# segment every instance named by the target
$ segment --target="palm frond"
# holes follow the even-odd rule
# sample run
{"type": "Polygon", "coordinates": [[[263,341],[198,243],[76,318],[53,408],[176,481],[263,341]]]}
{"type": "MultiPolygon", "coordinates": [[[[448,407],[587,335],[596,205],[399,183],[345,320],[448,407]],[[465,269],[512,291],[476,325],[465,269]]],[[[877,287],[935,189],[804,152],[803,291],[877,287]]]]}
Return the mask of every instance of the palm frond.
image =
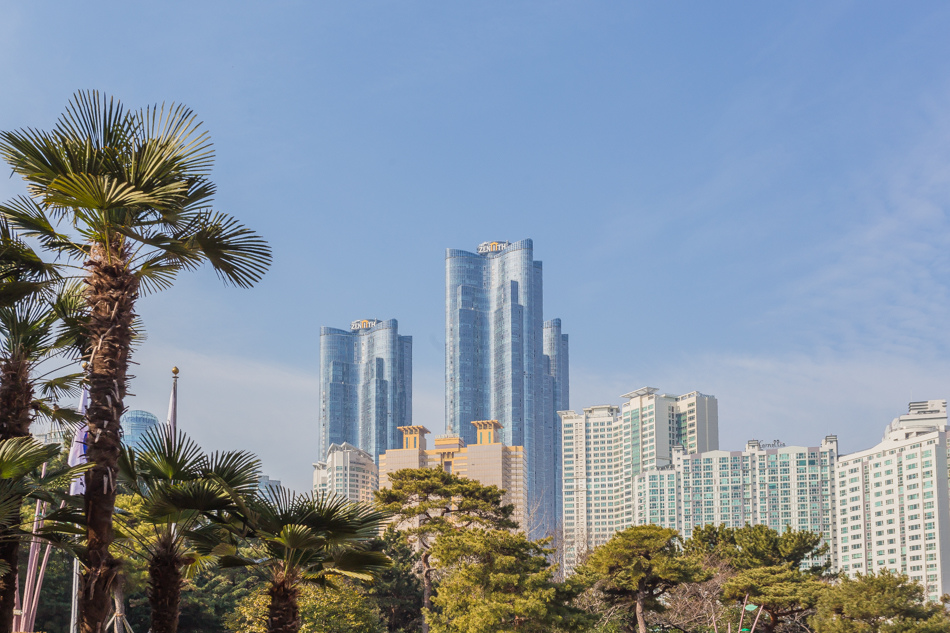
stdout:
{"type": "Polygon", "coordinates": [[[69,236],[58,231],[44,209],[31,198],[23,196],[19,196],[4,204],[0,204],[0,216],[4,217],[22,236],[36,239],[48,250],[65,253],[72,257],[82,258],[89,253],[89,246],[75,243],[69,236]]]}
{"type": "Polygon", "coordinates": [[[229,489],[239,494],[252,494],[257,490],[262,473],[260,459],[255,455],[247,451],[226,451],[212,453],[209,457],[207,465],[207,474],[218,477],[229,489]]]}
{"type": "Polygon", "coordinates": [[[201,253],[211,264],[220,278],[226,283],[245,288],[253,286],[260,280],[269,267],[272,260],[271,249],[265,240],[254,232],[240,224],[235,218],[219,212],[201,212],[195,219],[199,229],[190,234],[190,240],[197,246],[201,253]]]}
{"type": "Polygon", "coordinates": [[[44,445],[30,436],[0,440],[0,479],[15,479],[20,478],[37,469],[45,462],[49,461],[59,453],[59,447],[55,445],[44,445]]]}

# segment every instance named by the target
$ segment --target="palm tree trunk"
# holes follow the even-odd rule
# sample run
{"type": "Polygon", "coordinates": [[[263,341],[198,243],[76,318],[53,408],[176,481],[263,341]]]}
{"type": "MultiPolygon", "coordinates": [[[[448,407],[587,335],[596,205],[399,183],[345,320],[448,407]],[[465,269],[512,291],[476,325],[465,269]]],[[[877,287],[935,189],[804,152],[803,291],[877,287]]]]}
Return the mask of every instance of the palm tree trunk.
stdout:
{"type": "Polygon", "coordinates": [[[0,439],[6,439],[28,435],[33,418],[31,405],[34,397],[34,392],[30,379],[28,361],[13,358],[6,361],[0,368],[0,439]]]}
{"type": "Polygon", "coordinates": [[[149,564],[149,580],[148,595],[151,612],[150,617],[151,625],[150,629],[151,633],[176,633],[180,612],[180,600],[182,581],[181,562],[176,554],[163,551],[152,558],[149,564]]]}
{"type": "Polygon", "coordinates": [[[89,259],[85,265],[88,271],[86,301],[91,313],[89,319],[89,402],[86,417],[89,428],[88,460],[95,465],[86,475],[85,510],[87,521],[88,550],[87,569],[84,575],[80,600],[81,621],[80,628],[81,633],[100,633],[110,613],[112,588],[120,565],[109,550],[114,538],[113,515],[115,506],[117,462],[120,450],[120,417],[123,412],[128,380],[128,369],[135,301],[138,294],[138,280],[127,269],[129,251],[120,238],[115,237],[106,244],[93,244],[89,259]]]}
{"type": "Polygon", "coordinates": [[[0,541],[0,559],[10,564],[9,571],[0,578],[0,633],[12,633],[16,598],[17,571],[19,548],[19,540],[0,541]]]}
{"type": "Polygon", "coordinates": [[[269,590],[270,601],[268,619],[268,633],[298,633],[300,628],[298,601],[299,590],[285,577],[273,582],[269,590]]]}
{"type": "MultiPolygon", "coordinates": [[[[0,368],[0,440],[4,440],[28,435],[33,417],[31,407],[34,393],[29,374],[29,364],[23,360],[9,359],[0,368]]],[[[0,560],[6,563],[10,571],[0,578],[0,633],[12,632],[15,607],[19,546],[18,541],[12,540],[0,543],[0,560]]]]}

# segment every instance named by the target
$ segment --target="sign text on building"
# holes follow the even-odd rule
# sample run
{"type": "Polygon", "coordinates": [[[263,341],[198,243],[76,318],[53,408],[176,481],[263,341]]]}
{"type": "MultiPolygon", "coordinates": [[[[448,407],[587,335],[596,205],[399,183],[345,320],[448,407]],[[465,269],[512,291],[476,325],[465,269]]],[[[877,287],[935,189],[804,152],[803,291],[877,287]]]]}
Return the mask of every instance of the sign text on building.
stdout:
{"type": "Polygon", "coordinates": [[[483,254],[499,252],[510,246],[510,242],[504,241],[496,241],[492,242],[484,242],[478,246],[477,251],[478,254],[483,254]]]}
{"type": "Polygon", "coordinates": [[[357,330],[368,329],[377,325],[382,322],[377,319],[364,319],[362,320],[356,320],[351,323],[351,330],[357,330]]]}

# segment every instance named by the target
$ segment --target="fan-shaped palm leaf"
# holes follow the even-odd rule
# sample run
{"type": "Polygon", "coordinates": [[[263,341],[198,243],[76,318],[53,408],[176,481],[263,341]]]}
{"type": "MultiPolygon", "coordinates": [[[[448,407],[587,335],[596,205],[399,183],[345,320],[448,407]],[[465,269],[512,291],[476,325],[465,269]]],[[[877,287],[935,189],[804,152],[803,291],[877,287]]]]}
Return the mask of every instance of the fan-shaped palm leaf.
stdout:
{"type": "Polygon", "coordinates": [[[83,602],[83,630],[100,631],[110,608],[109,597],[115,564],[110,553],[116,474],[120,441],[118,424],[127,391],[129,356],[133,339],[134,307],[140,293],[169,288],[178,272],[208,263],[226,283],[247,288],[258,281],[271,262],[270,250],[263,240],[229,216],[211,209],[214,188],[209,179],[213,158],[210,140],[191,110],[175,103],[130,112],[117,100],[94,91],[76,93],[52,131],[30,129],[0,133],[0,154],[25,182],[29,198],[16,199],[0,207],[0,216],[25,236],[35,238],[46,249],[65,256],[87,283],[85,297],[89,313],[86,323],[90,399],[86,421],[98,440],[87,452],[95,466],[89,474],[86,489],[91,556],[98,562],[87,572],[83,602]]]}

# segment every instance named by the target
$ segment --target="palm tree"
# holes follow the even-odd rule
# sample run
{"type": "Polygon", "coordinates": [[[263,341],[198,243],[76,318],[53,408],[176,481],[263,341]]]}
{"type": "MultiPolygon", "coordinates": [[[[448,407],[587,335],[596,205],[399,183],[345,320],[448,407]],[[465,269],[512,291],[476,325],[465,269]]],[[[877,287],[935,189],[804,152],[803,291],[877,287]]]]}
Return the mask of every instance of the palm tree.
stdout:
{"type": "Polygon", "coordinates": [[[135,552],[143,554],[148,562],[148,594],[151,610],[151,633],[173,633],[177,630],[183,569],[191,571],[213,563],[217,557],[213,554],[201,554],[190,545],[193,541],[217,543],[222,535],[226,538],[234,532],[220,526],[232,526],[241,516],[247,500],[255,494],[260,477],[260,460],[252,454],[241,450],[205,455],[196,443],[181,433],[174,437],[166,426],[158,426],[140,440],[138,449],[126,447],[119,463],[120,484],[137,500],[137,512],[122,527],[135,552]]]}
{"type": "MultiPolygon", "coordinates": [[[[55,267],[43,262],[31,248],[16,236],[5,222],[0,221],[0,440],[29,436],[32,425],[38,416],[57,423],[78,421],[78,414],[70,409],[59,409],[54,402],[57,397],[74,393],[81,378],[80,373],[62,374],[64,367],[40,368],[48,361],[66,357],[67,366],[76,360],[80,339],[75,327],[84,307],[76,288],[63,283],[55,267]]],[[[10,631],[13,625],[16,596],[17,566],[20,543],[19,539],[9,539],[0,543],[0,561],[5,562],[8,571],[0,575],[0,632],[10,631]]]]}
{"type": "MultiPolygon", "coordinates": [[[[59,454],[61,449],[59,445],[44,445],[29,436],[0,440],[0,543],[5,549],[14,544],[13,552],[18,552],[20,542],[45,535],[33,534],[31,521],[24,521],[21,512],[23,499],[29,498],[51,503],[62,498],[69,483],[73,478],[86,470],[88,466],[64,467],[47,471],[44,466],[59,454]]],[[[7,559],[0,560],[0,573],[12,576],[15,590],[16,574],[16,558],[11,565],[7,559]]],[[[4,611],[0,625],[3,631],[12,631],[14,614],[11,599],[9,612],[4,611]]]]}
{"type": "Polygon", "coordinates": [[[264,572],[269,582],[268,633],[297,633],[301,627],[298,604],[299,589],[302,584],[328,584],[336,576],[368,581],[391,563],[384,553],[368,550],[388,515],[368,505],[353,503],[341,497],[309,494],[301,495],[282,488],[268,488],[251,503],[249,516],[256,541],[253,558],[242,558],[236,554],[222,557],[219,562],[224,566],[252,566],[264,572]]]}
{"type": "Polygon", "coordinates": [[[136,302],[141,293],[169,288],[178,272],[209,262],[225,283],[248,288],[258,282],[271,262],[270,248],[260,237],[229,216],[210,208],[215,188],[209,178],[213,160],[211,141],[190,109],[180,105],[150,107],[128,112],[119,101],[91,91],[76,93],[52,131],[30,129],[0,133],[0,154],[26,182],[28,197],[19,197],[0,207],[0,215],[25,236],[34,239],[69,263],[85,285],[89,401],[86,418],[92,440],[86,455],[95,466],[86,474],[85,505],[88,550],[81,597],[82,633],[99,633],[109,614],[111,591],[119,566],[111,552],[118,458],[120,454],[120,421],[129,382],[128,373],[136,302]]]}

